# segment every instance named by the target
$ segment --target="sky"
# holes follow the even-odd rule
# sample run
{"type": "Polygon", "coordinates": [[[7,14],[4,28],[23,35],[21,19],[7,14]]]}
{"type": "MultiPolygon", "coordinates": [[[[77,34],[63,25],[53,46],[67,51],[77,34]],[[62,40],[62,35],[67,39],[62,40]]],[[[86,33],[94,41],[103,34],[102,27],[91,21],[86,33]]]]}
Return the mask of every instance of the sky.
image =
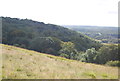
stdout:
{"type": "Polygon", "coordinates": [[[83,25],[100,26],[118,26],[118,4],[119,0],[0,0],[0,7],[1,13],[0,11],[0,16],[16,18],[25,19],[31,19],[37,21],[54,24],[59,25],[83,25]]]}

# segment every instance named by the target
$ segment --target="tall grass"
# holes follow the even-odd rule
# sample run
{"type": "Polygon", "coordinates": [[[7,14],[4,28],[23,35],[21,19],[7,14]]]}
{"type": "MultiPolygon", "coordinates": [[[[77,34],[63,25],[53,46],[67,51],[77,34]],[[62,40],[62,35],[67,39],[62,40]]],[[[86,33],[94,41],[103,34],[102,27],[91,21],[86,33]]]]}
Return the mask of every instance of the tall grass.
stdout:
{"type": "Polygon", "coordinates": [[[51,55],[47,54],[45,54],[37,52],[30,50],[28,50],[12,46],[5,45],[1,44],[0,46],[2,46],[3,63],[2,68],[3,69],[2,71],[3,73],[2,78],[7,79],[117,79],[118,77],[118,68],[116,67],[104,66],[90,63],[86,63],[73,60],[71,60],[64,58],[51,55]]]}

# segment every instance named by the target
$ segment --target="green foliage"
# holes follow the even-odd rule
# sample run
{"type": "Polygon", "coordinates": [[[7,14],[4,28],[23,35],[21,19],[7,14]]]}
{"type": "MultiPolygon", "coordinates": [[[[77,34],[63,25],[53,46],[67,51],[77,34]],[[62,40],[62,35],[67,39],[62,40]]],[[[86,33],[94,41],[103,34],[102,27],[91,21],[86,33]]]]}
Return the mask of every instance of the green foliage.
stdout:
{"type": "Polygon", "coordinates": [[[19,47],[26,48],[28,48],[29,44],[30,43],[28,39],[24,38],[23,38],[19,37],[21,38],[17,37],[13,39],[15,40],[11,43],[15,44],[14,43],[19,45],[19,47]]]}
{"type": "Polygon", "coordinates": [[[43,22],[39,22],[31,20],[25,19],[21,19],[5,17],[2,17],[3,21],[3,42],[1,42],[5,44],[14,45],[20,47],[34,50],[40,52],[51,54],[67,58],[77,60],[81,60],[87,62],[91,62],[93,63],[96,57],[96,53],[95,49],[97,50],[102,46],[99,42],[94,40],[89,37],[75,31],[73,31],[69,29],[65,28],[61,26],[50,24],[44,24],[43,22]],[[82,51],[85,52],[84,54],[78,53],[82,51]],[[94,49],[88,50],[86,49],[91,49],[89,48],[96,48],[94,49]]]}
{"type": "Polygon", "coordinates": [[[83,54],[82,55],[81,61],[87,62],[94,63],[96,58],[97,52],[95,49],[96,48],[93,48],[86,50],[87,51],[83,54]]]}
{"type": "Polygon", "coordinates": [[[109,45],[105,45],[101,47],[98,51],[98,55],[96,57],[96,63],[103,64],[104,64],[109,61],[113,61],[118,60],[120,59],[118,58],[120,54],[118,54],[118,46],[113,44],[109,45]]]}
{"type": "Polygon", "coordinates": [[[109,61],[105,64],[111,66],[116,66],[120,67],[120,61],[109,61]]]}
{"type": "Polygon", "coordinates": [[[119,46],[112,44],[108,44],[110,45],[105,45],[101,47],[97,52],[95,49],[96,48],[92,48],[85,51],[87,52],[80,54],[79,59],[80,57],[80,61],[92,63],[103,64],[117,66],[118,65],[119,67],[119,64],[117,60],[119,60],[118,47],[119,46]]]}
{"type": "MultiPolygon", "coordinates": [[[[3,25],[2,23],[3,27],[3,39],[2,43],[7,44],[13,45],[15,44],[19,44],[20,47],[23,47],[28,49],[31,45],[31,44],[34,45],[32,41],[33,41],[38,38],[41,37],[54,37],[64,42],[70,42],[74,43],[75,47],[78,51],[83,51],[87,50],[87,49],[92,47],[99,48],[100,44],[97,42],[93,40],[92,40],[84,35],[80,33],[78,33],[75,31],[70,30],[61,26],[50,24],[44,24],[43,22],[39,22],[31,20],[25,19],[21,19],[5,17],[2,17],[3,25]]],[[[54,52],[54,49],[50,48],[46,50],[51,51],[53,50],[54,52]]]]}
{"type": "Polygon", "coordinates": [[[25,37],[25,32],[21,30],[12,30],[9,35],[11,37],[25,37]]]}
{"type": "Polygon", "coordinates": [[[19,67],[17,70],[18,71],[22,71],[19,67]]]}
{"type": "Polygon", "coordinates": [[[93,63],[95,60],[96,54],[97,56],[97,50],[96,52],[95,48],[90,48],[92,49],[88,49],[86,52],[86,57],[87,55],[86,59],[87,57],[87,62],[89,62],[93,63]]]}
{"type": "Polygon", "coordinates": [[[52,37],[38,37],[40,38],[35,38],[32,42],[31,40],[31,44],[29,48],[30,49],[41,52],[46,53],[57,55],[58,55],[58,52],[61,48],[61,41],[59,39],[52,37]]]}
{"type": "Polygon", "coordinates": [[[96,74],[93,72],[87,72],[83,74],[86,75],[92,78],[93,79],[94,79],[96,78],[96,74]]]}
{"type": "Polygon", "coordinates": [[[82,33],[92,38],[99,40],[103,43],[119,43],[118,40],[119,37],[120,39],[119,30],[118,32],[119,28],[117,27],[107,27],[101,26],[102,27],[93,26],[71,26],[67,25],[69,26],[64,26],[71,29],[82,33]]]}
{"type": "Polygon", "coordinates": [[[69,55],[65,54],[66,53],[61,53],[60,56],[62,57],[69,58],[69,55]]]}
{"type": "Polygon", "coordinates": [[[19,47],[19,44],[14,44],[14,46],[19,47]]]}
{"type": "Polygon", "coordinates": [[[107,74],[102,74],[102,77],[106,78],[109,77],[107,74]]]}
{"type": "Polygon", "coordinates": [[[70,42],[64,42],[61,44],[62,48],[59,52],[61,57],[62,56],[70,59],[75,59],[76,54],[78,53],[76,49],[75,50],[75,46],[74,43],[70,42]]]}

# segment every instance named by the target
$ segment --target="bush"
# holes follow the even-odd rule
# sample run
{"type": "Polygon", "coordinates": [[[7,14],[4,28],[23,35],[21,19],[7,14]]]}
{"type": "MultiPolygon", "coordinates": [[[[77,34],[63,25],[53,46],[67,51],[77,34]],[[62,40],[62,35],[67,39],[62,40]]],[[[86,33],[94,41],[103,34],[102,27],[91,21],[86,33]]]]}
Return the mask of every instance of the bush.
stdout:
{"type": "Polygon", "coordinates": [[[17,44],[14,44],[14,46],[19,47],[21,45],[17,44]]]}
{"type": "Polygon", "coordinates": [[[85,53],[83,53],[81,57],[81,61],[91,63],[95,63],[97,52],[95,49],[96,48],[90,48],[92,49],[87,49],[85,53]]]}
{"type": "Polygon", "coordinates": [[[70,57],[66,54],[62,53],[59,55],[62,57],[68,58],[70,57]]]}
{"type": "Polygon", "coordinates": [[[116,66],[120,67],[120,61],[109,61],[105,64],[111,66],[116,66]]]}
{"type": "Polygon", "coordinates": [[[78,52],[75,48],[75,47],[74,43],[70,42],[62,42],[61,46],[62,48],[62,50],[61,48],[59,52],[60,56],[70,59],[76,59],[76,56],[78,52]]]}

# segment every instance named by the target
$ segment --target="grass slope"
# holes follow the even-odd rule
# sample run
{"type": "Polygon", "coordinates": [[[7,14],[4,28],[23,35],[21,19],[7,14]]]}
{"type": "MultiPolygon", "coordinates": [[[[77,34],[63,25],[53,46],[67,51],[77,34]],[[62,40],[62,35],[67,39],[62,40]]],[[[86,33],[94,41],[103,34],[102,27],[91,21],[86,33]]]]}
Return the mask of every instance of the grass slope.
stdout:
{"type": "Polygon", "coordinates": [[[0,46],[2,46],[3,63],[2,68],[2,77],[6,79],[6,78],[9,79],[89,79],[93,78],[102,79],[117,79],[118,77],[118,68],[116,67],[111,67],[99,65],[88,63],[80,62],[72,60],[70,60],[60,57],[58,57],[50,55],[37,52],[20,48],[17,47],[0,44],[0,46]]]}

